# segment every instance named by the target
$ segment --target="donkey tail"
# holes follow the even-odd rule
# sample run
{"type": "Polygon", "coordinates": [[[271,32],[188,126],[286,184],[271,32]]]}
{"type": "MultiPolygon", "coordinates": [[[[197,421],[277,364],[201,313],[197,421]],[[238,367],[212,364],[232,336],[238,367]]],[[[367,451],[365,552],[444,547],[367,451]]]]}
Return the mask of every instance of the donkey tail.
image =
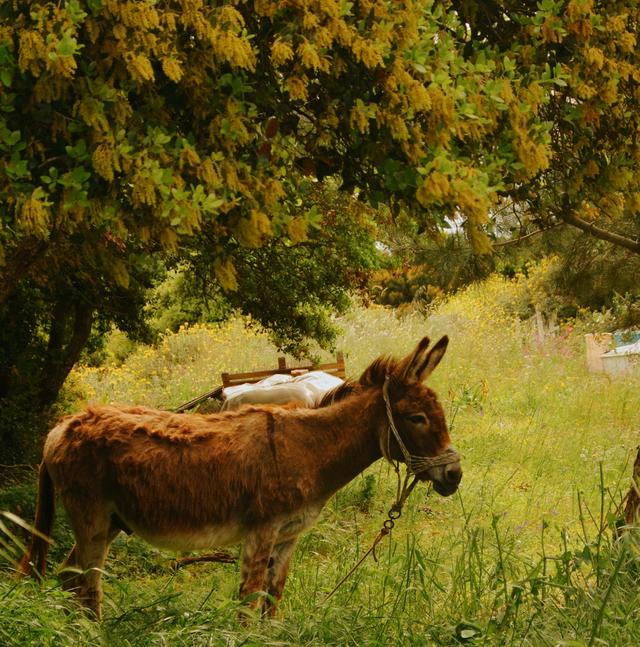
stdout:
{"type": "Polygon", "coordinates": [[[46,559],[50,542],[49,537],[51,533],[55,512],[55,494],[53,482],[46,466],[43,460],[39,469],[38,492],[36,511],[36,515],[29,548],[19,564],[19,575],[24,576],[36,574],[43,578],[46,570],[46,559]]]}

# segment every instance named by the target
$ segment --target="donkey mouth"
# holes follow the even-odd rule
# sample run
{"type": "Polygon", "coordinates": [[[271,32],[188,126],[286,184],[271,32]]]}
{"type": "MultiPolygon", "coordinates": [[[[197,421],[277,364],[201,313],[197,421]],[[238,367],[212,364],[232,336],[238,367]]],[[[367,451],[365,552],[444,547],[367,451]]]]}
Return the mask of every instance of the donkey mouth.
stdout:
{"type": "Polygon", "coordinates": [[[449,496],[453,494],[457,491],[458,487],[458,483],[448,483],[441,481],[437,481],[433,480],[433,486],[434,490],[441,496],[449,496]]]}

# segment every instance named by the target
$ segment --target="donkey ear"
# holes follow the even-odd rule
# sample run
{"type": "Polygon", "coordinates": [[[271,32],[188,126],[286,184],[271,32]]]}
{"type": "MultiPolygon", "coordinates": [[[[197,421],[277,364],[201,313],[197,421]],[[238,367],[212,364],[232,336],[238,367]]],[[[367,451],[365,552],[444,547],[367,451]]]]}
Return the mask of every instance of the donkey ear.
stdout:
{"type": "Polygon", "coordinates": [[[448,344],[448,337],[444,336],[428,351],[429,342],[429,338],[425,337],[419,342],[416,348],[410,356],[405,360],[406,364],[403,374],[403,380],[407,382],[422,382],[432,373],[444,355],[448,344]]]}
{"type": "Polygon", "coordinates": [[[414,382],[419,381],[419,377],[417,369],[423,362],[426,358],[430,340],[426,335],[417,345],[413,352],[400,362],[400,375],[402,380],[406,382],[414,382]]]}
{"type": "Polygon", "coordinates": [[[420,377],[419,376],[420,381],[426,380],[440,362],[446,351],[449,341],[448,336],[444,335],[431,349],[427,355],[426,361],[421,368],[420,377]]]}

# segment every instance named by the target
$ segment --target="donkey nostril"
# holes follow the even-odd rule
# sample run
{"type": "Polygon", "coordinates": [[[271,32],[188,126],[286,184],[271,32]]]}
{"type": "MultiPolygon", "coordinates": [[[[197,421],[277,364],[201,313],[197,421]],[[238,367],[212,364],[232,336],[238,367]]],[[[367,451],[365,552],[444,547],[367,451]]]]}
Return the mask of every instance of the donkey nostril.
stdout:
{"type": "Polygon", "coordinates": [[[445,480],[450,483],[456,484],[460,483],[462,476],[462,470],[459,468],[447,468],[445,471],[445,480]]]}

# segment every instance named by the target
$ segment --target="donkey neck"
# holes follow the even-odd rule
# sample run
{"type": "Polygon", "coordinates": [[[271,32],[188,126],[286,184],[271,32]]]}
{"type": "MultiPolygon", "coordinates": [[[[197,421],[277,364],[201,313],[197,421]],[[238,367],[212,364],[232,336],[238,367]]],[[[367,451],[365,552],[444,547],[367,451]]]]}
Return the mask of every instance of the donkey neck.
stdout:
{"type": "Polygon", "coordinates": [[[321,490],[330,495],[345,485],[382,456],[379,438],[387,423],[386,412],[380,389],[367,389],[364,393],[351,395],[331,406],[314,410],[307,413],[314,418],[312,441],[307,435],[305,445],[316,454],[316,472],[321,490]]]}

